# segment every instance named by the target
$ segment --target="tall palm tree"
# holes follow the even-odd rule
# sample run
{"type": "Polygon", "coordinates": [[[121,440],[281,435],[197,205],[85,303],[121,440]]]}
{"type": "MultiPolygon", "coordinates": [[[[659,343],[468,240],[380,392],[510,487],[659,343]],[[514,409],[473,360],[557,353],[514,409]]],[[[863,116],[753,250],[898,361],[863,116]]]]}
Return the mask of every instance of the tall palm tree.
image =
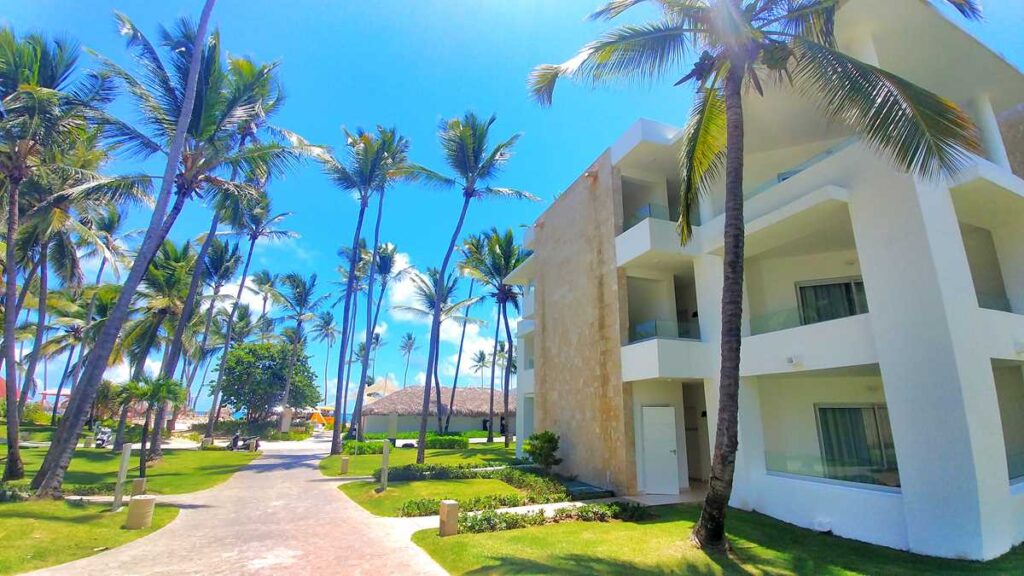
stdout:
{"type": "Polygon", "coordinates": [[[404,389],[407,383],[407,378],[411,356],[418,347],[416,343],[416,338],[414,334],[409,331],[402,336],[399,346],[400,353],[405,359],[405,365],[402,388],[404,389]]]}
{"type": "Polygon", "coordinates": [[[491,364],[490,360],[487,354],[484,350],[478,350],[471,359],[472,363],[470,367],[471,371],[476,374],[480,374],[481,382],[480,381],[481,390],[484,386],[484,375],[486,370],[491,364]]]}
{"type": "MultiPolygon", "coordinates": [[[[449,264],[472,201],[492,197],[507,197],[523,199],[536,199],[529,194],[515,189],[494,186],[490,183],[500,172],[510,157],[512,149],[519,138],[518,134],[491,147],[488,142],[490,129],[496,119],[494,115],[484,121],[471,112],[442,123],[439,136],[443,155],[454,176],[449,177],[421,168],[417,168],[418,175],[436,184],[459,188],[461,192],[463,201],[457,222],[438,272],[440,277],[446,277],[449,264]]],[[[429,382],[436,364],[440,341],[441,307],[433,311],[430,327],[426,375],[429,382]]],[[[417,451],[417,463],[424,462],[427,418],[429,403],[429,386],[425,386],[417,451]]]]}
{"type": "Polygon", "coordinates": [[[312,335],[319,341],[326,342],[327,346],[327,350],[325,356],[325,368],[323,376],[324,382],[324,402],[327,402],[328,392],[328,376],[330,355],[331,349],[340,332],[335,320],[333,312],[327,310],[319,313],[311,330],[312,335]]]}
{"type": "MultiPolygon", "coordinates": [[[[717,549],[725,545],[725,510],[731,494],[737,444],[738,402],[742,301],[744,223],[743,186],[743,99],[762,94],[761,76],[787,80],[805,95],[820,101],[817,111],[859,133],[873,148],[900,168],[922,176],[954,174],[980,146],[971,119],[955,104],[874,65],[841,53],[836,47],[834,24],[839,2],[828,0],[658,0],[659,19],[645,24],[621,26],[604,34],[563,64],[537,66],[530,79],[532,93],[542,104],[549,104],[558,78],[566,77],[592,84],[631,81],[650,82],[672,74],[684,74],[677,84],[695,82],[698,93],[683,140],[681,159],[681,240],[687,243],[691,234],[690,211],[724,171],[725,207],[719,413],[708,495],[691,539],[700,546],[717,549]],[[689,72],[679,66],[694,48],[701,53],[689,72]]],[[[592,18],[610,21],[644,0],[613,0],[594,13],[592,18]]],[[[976,0],[946,0],[966,18],[980,18],[980,3],[976,0]]]]}
{"type": "MultiPolygon", "coordinates": [[[[461,314],[475,301],[470,298],[459,301],[453,301],[458,285],[458,276],[451,272],[443,281],[439,270],[430,267],[425,275],[417,274],[412,275],[415,306],[394,306],[395,310],[403,311],[425,319],[429,319],[437,315],[442,321],[469,322],[472,321],[461,314]]],[[[440,393],[440,384],[437,375],[437,357],[427,359],[432,371],[427,373],[425,387],[428,403],[432,380],[437,406],[437,432],[443,431],[442,399],[440,393]]],[[[434,347],[431,353],[438,354],[439,347],[434,347]]]]}
{"type": "MultiPolygon", "coordinates": [[[[454,410],[458,381],[460,373],[465,341],[467,326],[467,322],[462,322],[459,344],[456,361],[455,372],[451,389],[449,403],[449,409],[446,415],[443,432],[447,433],[449,430],[452,414],[454,410]]],[[[475,278],[471,277],[468,293],[468,297],[472,298],[476,282],[475,278]]],[[[460,264],[460,269],[465,273],[464,262],[460,264]]],[[[468,316],[470,307],[467,307],[466,314],[468,316]]],[[[464,254],[466,249],[463,249],[464,254]]]]}
{"type": "MultiPolygon", "coordinates": [[[[515,241],[513,231],[509,229],[502,233],[496,227],[483,234],[469,237],[464,245],[465,258],[461,266],[466,274],[482,283],[490,289],[489,295],[496,303],[496,321],[493,356],[497,357],[500,327],[504,324],[506,341],[511,349],[511,330],[508,322],[507,307],[511,305],[518,310],[519,294],[518,288],[504,283],[504,279],[527,259],[531,253],[518,245],[515,241]]],[[[504,418],[508,423],[508,409],[510,378],[509,363],[506,362],[503,371],[504,418]]],[[[489,407],[489,422],[493,424],[494,417],[494,396],[496,367],[498,363],[494,361],[491,367],[491,387],[489,407]]],[[[493,441],[493,425],[488,430],[488,442],[493,441]]],[[[510,441],[509,435],[505,434],[506,447],[510,441]]]]}
{"type": "MultiPolygon", "coordinates": [[[[203,255],[202,248],[197,256],[200,265],[195,268],[202,271],[201,278],[211,287],[211,293],[207,307],[202,335],[199,347],[199,352],[205,350],[208,344],[214,313],[217,309],[223,287],[233,279],[241,262],[238,243],[232,243],[219,240],[211,241],[207,238],[202,244],[208,251],[203,255]]],[[[196,373],[199,369],[201,362],[196,361],[193,365],[191,372],[185,381],[186,391],[186,399],[191,398],[191,387],[196,373]]],[[[193,274],[189,289],[189,296],[196,297],[192,285],[197,274],[193,274]]],[[[183,317],[179,325],[188,321],[183,317]]],[[[177,330],[175,336],[179,336],[177,330]]]]}
{"type": "Polygon", "coordinates": [[[235,233],[248,239],[249,245],[237,292],[227,320],[224,349],[221,354],[220,363],[217,380],[212,391],[213,402],[208,419],[206,437],[212,438],[214,426],[220,405],[220,390],[226,361],[232,342],[233,322],[241,300],[256,243],[261,240],[278,240],[295,237],[295,233],[278,227],[291,213],[283,213],[273,214],[269,197],[265,193],[254,199],[249,200],[243,203],[232,223],[235,233]]]}
{"type": "Polygon", "coordinates": [[[269,270],[263,269],[253,274],[252,279],[252,290],[261,297],[262,305],[259,321],[261,334],[261,341],[265,342],[267,334],[270,332],[270,325],[264,326],[267,316],[267,309],[270,302],[278,303],[280,299],[277,290],[277,286],[279,275],[271,273],[269,270]]]}
{"type": "Polygon", "coordinates": [[[296,273],[290,273],[283,276],[281,280],[281,297],[286,311],[285,318],[294,323],[294,332],[296,337],[292,343],[292,350],[289,356],[289,365],[285,375],[285,385],[282,403],[281,431],[286,433],[289,420],[286,414],[291,385],[292,373],[300,348],[299,344],[303,341],[304,332],[303,328],[305,323],[315,318],[318,310],[329,297],[325,294],[317,295],[317,274],[312,274],[307,279],[296,273]]]}
{"type": "Polygon", "coordinates": [[[145,376],[136,381],[140,384],[142,391],[142,400],[146,402],[146,413],[143,426],[139,459],[139,477],[146,478],[147,462],[151,459],[147,452],[147,441],[151,439],[153,444],[160,445],[159,424],[150,427],[154,411],[164,409],[166,405],[177,406],[184,402],[184,389],[178,381],[169,378],[153,377],[145,376]]]}
{"type": "MultiPolygon", "coordinates": [[[[345,276],[346,285],[343,295],[341,348],[343,357],[350,344],[350,327],[354,321],[352,311],[360,252],[359,247],[366,210],[373,195],[379,193],[378,219],[375,230],[374,254],[379,240],[379,229],[384,190],[401,174],[395,170],[405,166],[408,143],[393,130],[379,127],[376,134],[359,129],[354,133],[345,131],[346,142],[343,160],[326,156],[321,158],[324,172],[336,187],[348,193],[354,193],[358,202],[358,211],[351,245],[347,252],[348,266],[345,276]]],[[[344,375],[344,362],[339,358],[337,391],[335,413],[342,414],[342,382],[344,375]]],[[[339,454],[341,447],[341,425],[333,429],[331,454],[339,454]]],[[[356,401],[355,417],[362,404],[361,391],[356,401]]],[[[368,282],[368,304],[372,299],[372,282],[368,282]]],[[[372,319],[371,306],[367,306],[366,314],[372,319]]],[[[368,339],[372,331],[372,325],[368,319],[368,339]]],[[[372,265],[367,277],[374,275],[372,265]]],[[[365,381],[360,381],[360,391],[365,385],[365,381]]]]}
{"type": "MultiPolygon", "coordinates": [[[[88,359],[78,391],[69,404],[66,415],[55,433],[49,450],[31,484],[39,496],[53,497],[58,495],[63,478],[75,449],[79,435],[123,323],[128,315],[130,303],[153,256],[159,248],[176,216],[175,212],[168,213],[168,206],[193,113],[204,43],[209,20],[215,0],[206,0],[196,30],[190,42],[186,40],[176,52],[180,59],[177,67],[180,91],[174,91],[173,112],[165,115],[169,122],[163,124],[167,142],[167,160],[150,223],[136,259],[115,305],[108,317],[88,359]]],[[[135,44],[143,46],[143,51],[156,54],[148,40],[139,44],[133,25],[128,31],[135,44]]],[[[169,80],[163,64],[153,70],[169,80]]],[[[159,109],[159,105],[150,100],[154,105],[147,108],[159,109]]],[[[132,83],[142,88],[129,74],[132,83]]],[[[13,355],[9,354],[7,358],[13,362],[13,355]]]]}

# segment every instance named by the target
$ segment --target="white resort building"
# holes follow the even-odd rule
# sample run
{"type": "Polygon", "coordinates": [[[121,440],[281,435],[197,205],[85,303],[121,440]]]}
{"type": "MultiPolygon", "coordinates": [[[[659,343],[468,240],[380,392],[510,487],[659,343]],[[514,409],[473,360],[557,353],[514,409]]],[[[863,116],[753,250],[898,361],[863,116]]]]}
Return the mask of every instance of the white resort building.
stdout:
{"type": "MultiPolygon", "coordinates": [[[[934,556],[991,559],[1024,540],[1024,177],[1024,76],[925,2],[875,0],[845,4],[837,16],[840,48],[959,103],[976,121],[986,153],[950,181],[928,181],[899,172],[840,126],[825,121],[809,103],[780,87],[746,98],[746,262],[740,402],[740,444],[732,506],[841,536],[934,556]],[[887,20],[873,18],[884,2],[887,20]]],[[[524,318],[519,324],[519,440],[543,428],[561,435],[562,471],[621,494],[697,496],[708,476],[716,426],[723,240],[723,188],[701,203],[693,240],[682,247],[677,230],[679,129],[641,119],[598,158],[529,229],[524,243],[535,252],[506,282],[525,286],[524,318]]]]}

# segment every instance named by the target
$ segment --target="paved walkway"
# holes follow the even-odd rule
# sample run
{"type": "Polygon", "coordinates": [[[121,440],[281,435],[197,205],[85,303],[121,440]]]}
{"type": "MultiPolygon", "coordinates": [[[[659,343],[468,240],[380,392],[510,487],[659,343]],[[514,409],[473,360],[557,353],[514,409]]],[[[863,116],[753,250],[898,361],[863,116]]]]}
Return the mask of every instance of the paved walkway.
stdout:
{"type": "Polygon", "coordinates": [[[261,574],[315,575],[332,574],[413,575],[446,573],[424,552],[408,540],[414,530],[436,525],[437,519],[414,522],[375,517],[344,496],[337,488],[339,480],[322,476],[317,467],[319,459],[329,451],[330,438],[294,442],[264,443],[262,456],[219,487],[188,495],[159,499],[182,507],[179,517],[163,529],[131,543],[91,557],[33,573],[39,575],[108,576],[112,574],[144,576],[194,574],[212,575],[261,574]]]}

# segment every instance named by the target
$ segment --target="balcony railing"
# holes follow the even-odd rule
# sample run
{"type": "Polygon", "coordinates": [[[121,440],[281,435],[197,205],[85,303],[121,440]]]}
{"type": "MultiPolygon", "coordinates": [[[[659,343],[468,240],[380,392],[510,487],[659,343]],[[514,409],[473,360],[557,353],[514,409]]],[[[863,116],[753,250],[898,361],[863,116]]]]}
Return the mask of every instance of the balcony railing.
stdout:
{"type": "Polygon", "coordinates": [[[668,207],[660,204],[647,204],[636,210],[633,214],[626,216],[624,224],[623,231],[627,230],[635,226],[641,222],[649,218],[660,220],[670,221],[674,220],[673,215],[668,207]]]}
{"type": "Polygon", "coordinates": [[[850,138],[835,145],[797,165],[776,174],[776,176],[760,183],[751,189],[745,198],[749,199],[783,182],[844,150],[857,142],[857,138],[850,138]]]}
{"type": "Polygon", "coordinates": [[[867,312],[861,312],[814,321],[804,321],[801,315],[799,308],[794,307],[760,315],[751,317],[750,322],[750,329],[751,335],[757,335],[798,327],[804,325],[808,325],[858,315],[867,312]]]}
{"type": "Polygon", "coordinates": [[[651,320],[638,323],[630,327],[629,343],[634,343],[649,339],[658,338],[700,340],[700,332],[698,320],[680,322],[673,320],[651,320]]]}
{"type": "Polygon", "coordinates": [[[529,357],[525,360],[525,370],[533,370],[535,367],[535,360],[533,356],[529,357]]]}

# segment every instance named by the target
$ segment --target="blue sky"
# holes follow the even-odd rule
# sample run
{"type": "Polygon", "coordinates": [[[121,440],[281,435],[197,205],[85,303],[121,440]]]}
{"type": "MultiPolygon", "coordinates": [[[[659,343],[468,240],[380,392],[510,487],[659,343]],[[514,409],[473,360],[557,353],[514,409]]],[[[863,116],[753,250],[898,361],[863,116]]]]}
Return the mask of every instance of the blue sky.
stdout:
{"type": "MultiPolygon", "coordinates": [[[[595,0],[389,0],[374,2],[310,0],[219,0],[212,17],[228,54],[251,56],[259,61],[278,61],[288,100],[275,122],[317,143],[341,147],[341,127],[394,126],[411,141],[412,160],[443,170],[436,139],[438,121],[470,110],[498,116],[493,132],[503,138],[519,131],[523,136],[499,184],[533,192],[541,202],[492,201],[473,204],[464,231],[469,234],[489,227],[516,228],[532,222],[552,199],[639,116],[677,125],[683,122],[691,101],[691,90],[662,85],[594,90],[563,83],[550,109],[541,108],[528,98],[525,79],[537,64],[562,61],[608,26],[584,19],[599,3],[595,0]]],[[[330,184],[314,165],[306,165],[273,184],[270,191],[276,211],[294,211],[287,226],[302,236],[296,241],[258,247],[252,268],[281,272],[317,273],[326,290],[337,277],[337,248],[350,241],[357,204],[330,184]]],[[[152,38],[160,24],[168,25],[181,16],[198,16],[202,1],[131,2],[127,0],[4,0],[0,23],[13,25],[18,32],[63,33],[121,64],[131,64],[112,17],[115,9],[125,13],[152,38]]],[[[406,184],[389,193],[381,235],[419,268],[438,265],[458,214],[458,194],[406,184]]],[[[964,26],[1019,67],[1024,67],[1024,5],[1018,0],[985,0],[986,22],[964,26]]],[[[424,343],[410,367],[410,384],[425,367],[426,325],[389,312],[382,315],[386,344],[377,362],[377,376],[393,372],[401,382],[404,363],[396,349],[401,334],[410,330],[424,343]]],[[[180,242],[205,230],[210,217],[201,205],[193,205],[182,214],[170,237],[180,242]]],[[[317,342],[309,347],[313,369],[322,377],[325,347],[317,342]]],[[[489,346],[492,323],[469,336],[470,348],[489,346]]],[[[446,330],[445,359],[456,354],[457,330],[446,330]]],[[[481,304],[471,315],[492,321],[493,307],[481,304]]],[[[400,287],[388,300],[403,301],[409,291],[400,287]]],[[[49,370],[52,383],[63,364],[55,361],[49,370]]],[[[459,384],[479,385],[477,377],[466,377],[459,384]]],[[[128,108],[119,104],[114,111],[127,115],[128,108]]],[[[144,214],[134,217],[142,226],[144,214]]]]}

